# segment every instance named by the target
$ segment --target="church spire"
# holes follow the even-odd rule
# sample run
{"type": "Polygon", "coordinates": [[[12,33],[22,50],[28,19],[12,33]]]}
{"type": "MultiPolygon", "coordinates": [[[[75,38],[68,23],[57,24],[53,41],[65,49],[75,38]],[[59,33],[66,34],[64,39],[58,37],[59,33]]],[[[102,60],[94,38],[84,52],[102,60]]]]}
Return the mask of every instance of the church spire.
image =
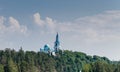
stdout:
{"type": "Polygon", "coordinates": [[[57,31],[56,40],[57,41],[59,41],[59,38],[58,33],[57,31]]]}
{"type": "Polygon", "coordinates": [[[57,31],[56,39],[54,44],[54,48],[55,52],[58,52],[60,47],[59,36],[57,31]]]}

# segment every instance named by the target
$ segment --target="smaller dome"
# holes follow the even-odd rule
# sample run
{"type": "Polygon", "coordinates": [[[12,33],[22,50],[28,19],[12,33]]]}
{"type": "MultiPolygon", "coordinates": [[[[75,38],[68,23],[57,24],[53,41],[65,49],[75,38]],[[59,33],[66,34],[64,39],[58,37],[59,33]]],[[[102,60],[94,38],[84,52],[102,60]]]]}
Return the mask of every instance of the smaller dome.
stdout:
{"type": "Polygon", "coordinates": [[[45,45],[44,46],[44,51],[49,51],[50,49],[49,45],[47,44],[45,45]]]}
{"type": "Polygon", "coordinates": [[[44,47],[45,49],[45,47],[49,47],[50,49],[50,45],[49,44],[45,44],[44,47]]]}

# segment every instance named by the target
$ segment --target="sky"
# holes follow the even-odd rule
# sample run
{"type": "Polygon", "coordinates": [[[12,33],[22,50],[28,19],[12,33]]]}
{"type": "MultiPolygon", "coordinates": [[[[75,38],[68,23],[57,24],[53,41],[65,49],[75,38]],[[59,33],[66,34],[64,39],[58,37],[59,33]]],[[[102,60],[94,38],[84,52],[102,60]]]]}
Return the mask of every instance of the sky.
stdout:
{"type": "Polygon", "coordinates": [[[2,50],[6,48],[10,48],[12,49],[19,50],[21,46],[24,50],[35,51],[39,51],[45,44],[49,44],[51,48],[53,48],[56,34],[57,32],[59,33],[61,48],[63,50],[69,50],[83,52],[89,55],[96,55],[108,57],[111,60],[120,60],[120,9],[120,0],[73,0],[44,0],[10,0],[12,1],[4,0],[0,0],[0,49],[2,50]]]}

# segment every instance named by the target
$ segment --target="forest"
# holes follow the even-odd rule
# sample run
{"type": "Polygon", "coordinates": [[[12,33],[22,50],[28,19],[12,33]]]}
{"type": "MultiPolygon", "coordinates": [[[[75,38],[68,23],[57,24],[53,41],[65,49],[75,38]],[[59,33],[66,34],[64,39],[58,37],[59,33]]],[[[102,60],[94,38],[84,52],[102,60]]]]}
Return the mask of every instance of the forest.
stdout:
{"type": "Polygon", "coordinates": [[[56,56],[44,53],[37,51],[39,52],[31,51],[26,51],[22,50],[22,48],[19,49],[19,51],[15,51],[14,49],[7,48],[3,50],[0,50],[0,72],[120,72],[120,61],[110,61],[108,58],[104,57],[96,56],[98,55],[91,56],[84,53],[80,52],[65,50],[64,51],[60,50],[57,54],[56,52],[56,56]]]}

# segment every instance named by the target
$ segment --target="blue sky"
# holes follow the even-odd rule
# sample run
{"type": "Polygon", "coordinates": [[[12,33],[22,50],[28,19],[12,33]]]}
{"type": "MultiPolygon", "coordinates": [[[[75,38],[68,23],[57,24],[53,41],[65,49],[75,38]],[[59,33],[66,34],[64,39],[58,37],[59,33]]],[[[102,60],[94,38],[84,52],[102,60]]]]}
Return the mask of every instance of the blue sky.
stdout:
{"type": "Polygon", "coordinates": [[[94,55],[105,56],[112,60],[120,60],[120,55],[119,57],[120,51],[120,1],[118,0],[111,1],[109,0],[74,0],[76,1],[70,0],[20,0],[10,0],[12,1],[4,0],[0,0],[0,49],[11,48],[13,48],[17,50],[22,46],[24,50],[30,50],[39,51],[39,47],[40,48],[44,46],[44,44],[48,44],[52,47],[53,47],[55,39],[56,32],[59,32],[61,45],[61,49],[66,50],[66,49],[74,51],[79,51],[84,52],[90,55],[94,55]]]}

